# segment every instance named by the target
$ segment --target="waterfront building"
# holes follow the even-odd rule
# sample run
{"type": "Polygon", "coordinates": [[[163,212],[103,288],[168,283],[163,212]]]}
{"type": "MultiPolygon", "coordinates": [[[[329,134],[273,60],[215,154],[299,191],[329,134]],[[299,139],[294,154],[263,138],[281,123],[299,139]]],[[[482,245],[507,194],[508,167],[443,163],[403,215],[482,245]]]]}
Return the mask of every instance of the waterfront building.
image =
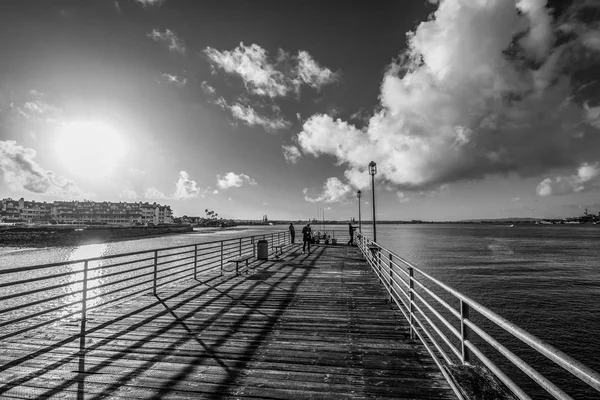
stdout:
{"type": "Polygon", "coordinates": [[[22,198],[17,201],[10,199],[1,199],[0,219],[4,222],[9,222],[48,223],[52,222],[60,224],[120,225],[153,225],[173,223],[171,207],[155,203],[141,202],[134,203],[120,202],[68,201],[56,201],[52,203],[27,201],[22,198]]]}

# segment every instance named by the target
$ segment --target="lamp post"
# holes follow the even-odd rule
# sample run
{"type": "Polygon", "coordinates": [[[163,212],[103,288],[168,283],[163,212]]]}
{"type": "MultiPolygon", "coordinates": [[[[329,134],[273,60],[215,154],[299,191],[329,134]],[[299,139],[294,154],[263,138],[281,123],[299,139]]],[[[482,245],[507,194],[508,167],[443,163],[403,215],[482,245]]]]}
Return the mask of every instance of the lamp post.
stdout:
{"type": "Polygon", "coordinates": [[[373,210],[373,241],[376,242],[376,220],[375,199],[374,179],[374,175],[377,173],[377,169],[375,161],[371,161],[368,166],[369,168],[369,173],[372,177],[372,194],[373,200],[372,198],[373,210]]]}
{"type": "Polygon", "coordinates": [[[357,194],[358,202],[359,220],[359,233],[361,233],[361,206],[360,201],[362,193],[361,190],[358,190],[357,194]]]}

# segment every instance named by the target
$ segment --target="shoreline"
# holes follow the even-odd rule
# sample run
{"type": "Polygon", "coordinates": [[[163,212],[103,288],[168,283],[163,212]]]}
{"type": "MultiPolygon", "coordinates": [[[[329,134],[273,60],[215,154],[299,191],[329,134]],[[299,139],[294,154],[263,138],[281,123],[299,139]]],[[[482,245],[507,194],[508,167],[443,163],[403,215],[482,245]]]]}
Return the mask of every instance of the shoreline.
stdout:
{"type": "Polygon", "coordinates": [[[194,233],[193,227],[187,226],[130,227],[94,227],[83,229],[68,227],[54,227],[50,226],[38,227],[13,227],[0,230],[0,248],[8,248],[16,250],[23,249],[42,248],[66,246],[74,246],[103,243],[163,236],[171,234],[194,233]]]}

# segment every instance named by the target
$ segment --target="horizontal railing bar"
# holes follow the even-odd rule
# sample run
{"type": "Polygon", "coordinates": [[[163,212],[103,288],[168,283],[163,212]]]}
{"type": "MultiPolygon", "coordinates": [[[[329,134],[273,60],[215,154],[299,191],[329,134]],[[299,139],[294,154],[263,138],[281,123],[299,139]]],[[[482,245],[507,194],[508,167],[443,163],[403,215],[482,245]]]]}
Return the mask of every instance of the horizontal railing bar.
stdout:
{"type": "Polygon", "coordinates": [[[432,297],[441,305],[454,315],[456,318],[460,319],[461,317],[460,313],[450,305],[431,290],[425,286],[420,282],[418,280],[414,280],[414,283],[418,285],[425,292],[432,297]]]}
{"type": "Polygon", "coordinates": [[[158,253],[157,257],[158,259],[162,258],[173,257],[179,255],[193,253],[195,252],[195,250],[193,246],[190,250],[182,251],[183,252],[169,253],[168,254],[162,253],[158,253]]]}
{"type": "MultiPolygon", "coordinates": [[[[159,277],[162,278],[169,275],[164,275],[164,273],[175,269],[180,269],[187,266],[192,265],[194,264],[194,260],[190,262],[176,265],[168,268],[164,268],[159,271],[159,277]]],[[[193,270],[189,270],[192,271],[193,273],[193,270]]]]}
{"type": "MultiPolygon", "coordinates": [[[[80,304],[82,302],[78,301],[77,302],[69,303],[56,307],[46,310],[41,311],[31,314],[15,318],[9,321],[4,322],[0,322],[0,328],[6,326],[20,322],[28,319],[37,317],[69,307],[80,304]]],[[[19,307],[15,309],[20,309],[19,307]]]]}
{"type": "MultiPolygon", "coordinates": [[[[128,274],[153,267],[153,264],[149,264],[141,266],[135,268],[124,271],[112,272],[110,273],[88,278],[88,282],[97,280],[104,279],[115,276],[119,276],[121,275],[128,274]]],[[[143,276],[146,274],[142,274],[140,275],[135,275],[138,276],[143,276]]]]}
{"type": "MultiPolygon", "coordinates": [[[[429,331],[423,323],[418,317],[417,315],[414,315],[414,319],[421,329],[426,335],[433,344],[434,346],[442,356],[447,364],[452,364],[452,360],[448,355],[441,347],[433,335],[429,331]]],[[[442,334],[438,332],[437,328],[428,321],[430,326],[432,327],[450,348],[455,355],[456,352],[453,346],[447,342],[447,338],[442,334]]],[[[421,311],[421,313],[426,320],[428,320],[427,316],[425,316],[421,311]]],[[[419,331],[415,328],[415,332],[419,331]]]]}
{"type": "Polygon", "coordinates": [[[495,376],[503,382],[509,389],[509,390],[521,400],[532,400],[532,398],[528,395],[517,385],[501,370],[487,357],[475,346],[469,341],[465,341],[465,345],[495,376]]]}
{"type": "Polygon", "coordinates": [[[461,333],[448,321],[423,298],[419,293],[415,292],[414,291],[414,295],[439,319],[451,332],[456,338],[460,340],[461,338],[461,333]]]}
{"type": "Polygon", "coordinates": [[[159,266],[171,264],[175,262],[176,262],[189,259],[193,259],[194,257],[194,255],[190,255],[192,256],[188,256],[172,260],[168,260],[160,262],[157,262],[156,265],[159,266]]]}
{"type": "Polygon", "coordinates": [[[88,272],[90,272],[98,270],[110,269],[121,266],[147,261],[154,260],[154,256],[152,255],[151,257],[143,258],[132,260],[120,262],[119,263],[109,264],[100,265],[93,267],[88,267],[88,272]]]}
{"type": "MultiPolygon", "coordinates": [[[[78,294],[83,292],[82,290],[78,290],[70,293],[65,293],[55,296],[47,298],[40,299],[35,301],[15,306],[0,310],[0,314],[3,314],[14,311],[49,302],[57,300],[74,295],[74,294],[78,294]]],[[[5,325],[0,324],[0,327],[5,325]]],[[[71,305],[77,303],[70,303],[71,305]]],[[[17,297],[22,297],[20,296],[14,296],[17,297]]]]}
{"type": "MultiPolygon", "coordinates": [[[[415,329],[415,332],[419,339],[426,349],[436,364],[454,392],[457,397],[457,400],[465,400],[461,391],[456,385],[453,379],[442,365],[437,357],[426,341],[423,336],[418,329],[415,329]]],[[[423,331],[427,334],[426,330],[423,331]]]]}
{"type": "MultiPolygon", "coordinates": [[[[519,357],[509,350],[471,321],[465,318],[464,322],[470,329],[500,353],[507,359],[537,383],[545,390],[554,397],[558,399],[570,399],[570,397],[559,388],[519,357]]],[[[469,342],[472,346],[468,347],[476,347],[470,340],[469,342]]]]}
{"type": "MultiPolygon", "coordinates": [[[[100,289],[106,287],[113,286],[130,281],[142,278],[153,275],[153,271],[149,271],[148,273],[137,275],[132,276],[128,277],[115,281],[103,283],[93,287],[94,288],[90,288],[90,290],[97,289],[95,290],[100,289]]],[[[150,281],[144,281],[144,283],[147,282],[153,282],[153,280],[148,280],[150,281]]],[[[134,285],[138,287],[141,283],[139,284],[134,285]]],[[[143,267],[146,268],[148,267],[143,267]]],[[[122,290],[124,289],[119,289],[122,290]]],[[[89,297],[88,300],[90,299],[89,297]]]]}
{"type": "MultiPolygon", "coordinates": [[[[124,291],[124,289],[122,288],[115,288],[113,290],[98,294],[94,296],[88,297],[88,302],[92,300],[101,299],[105,297],[116,293],[120,293],[124,291]]],[[[144,292],[150,291],[152,289],[152,285],[151,284],[155,281],[152,279],[148,279],[150,280],[143,281],[136,285],[131,288],[135,288],[139,286],[144,286],[144,284],[148,284],[148,286],[147,287],[142,289],[141,291],[144,292]]],[[[90,308],[88,305],[87,309],[89,312],[90,308]]],[[[139,291],[137,292],[131,292],[134,293],[139,293],[139,291]]]]}
{"type": "MultiPolygon", "coordinates": [[[[63,283],[56,285],[34,289],[24,292],[20,292],[11,294],[4,296],[0,296],[0,302],[37,293],[59,289],[80,283],[83,283],[83,280],[78,280],[70,282],[66,283],[63,283]]],[[[71,295],[69,294],[62,294],[61,297],[71,295]]],[[[28,305],[33,305],[37,303],[28,303],[28,305]]],[[[41,300],[47,300],[46,298],[41,300]]]]}
{"type": "Polygon", "coordinates": [[[32,278],[15,281],[8,282],[0,284],[0,288],[4,287],[20,285],[30,283],[53,279],[66,276],[71,275],[75,272],[72,271],[68,271],[70,272],[66,272],[53,275],[46,275],[39,277],[32,278]]]}
{"type": "MultiPolygon", "coordinates": [[[[417,304],[413,302],[415,308],[422,316],[426,320],[429,325],[438,335],[446,344],[457,357],[459,359],[461,358],[461,354],[459,350],[455,348],[455,347],[450,341],[447,336],[443,333],[423,311],[417,304]]],[[[432,341],[434,340],[433,336],[428,334],[428,336],[432,341]]],[[[415,314],[415,318],[418,322],[420,320],[415,314]]],[[[448,360],[448,363],[452,362],[448,360]]]]}

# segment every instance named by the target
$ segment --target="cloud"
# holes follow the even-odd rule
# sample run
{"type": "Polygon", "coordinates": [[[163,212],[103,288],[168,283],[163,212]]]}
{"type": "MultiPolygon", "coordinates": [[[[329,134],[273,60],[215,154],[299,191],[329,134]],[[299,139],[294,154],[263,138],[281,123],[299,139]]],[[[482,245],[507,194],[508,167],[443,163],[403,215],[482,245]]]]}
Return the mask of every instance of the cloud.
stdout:
{"type": "Polygon", "coordinates": [[[301,157],[301,153],[297,146],[291,145],[283,145],[282,147],[284,155],[286,161],[290,163],[295,164],[300,157],[301,157]]]}
{"type": "Polygon", "coordinates": [[[146,189],[143,194],[144,198],[149,199],[166,199],[170,198],[157,189],[153,187],[149,187],[151,188],[146,189]]]}
{"type": "Polygon", "coordinates": [[[163,73],[161,76],[163,81],[176,86],[180,87],[184,86],[187,82],[187,78],[181,78],[175,75],[166,73],[163,73]]]}
{"type": "Polygon", "coordinates": [[[571,193],[576,193],[600,188],[600,163],[590,164],[584,163],[577,169],[577,174],[569,176],[560,176],[553,178],[545,178],[537,187],[536,192],[538,196],[544,196],[561,195],[571,193]]]}
{"type": "Polygon", "coordinates": [[[229,172],[224,175],[217,175],[217,186],[221,189],[226,189],[234,187],[240,187],[245,184],[256,185],[257,183],[256,181],[245,174],[237,174],[233,172],[229,172]]]}
{"type": "Polygon", "coordinates": [[[138,198],[138,195],[136,191],[131,187],[131,183],[127,181],[127,184],[125,188],[120,192],[118,196],[121,198],[129,200],[134,200],[138,198]]]}
{"type": "Polygon", "coordinates": [[[197,186],[197,183],[194,181],[189,179],[189,174],[185,171],[180,171],[180,176],[176,183],[176,189],[174,194],[172,197],[177,200],[182,199],[188,199],[196,197],[200,194],[200,190],[197,186]]]}
{"type": "Polygon", "coordinates": [[[175,192],[171,195],[167,195],[155,188],[151,187],[145,190],[143,196],[149,199],[178,200],[185,200],[201,196],[202,198],[205,194],[210,192],[210,188],[200,188],[196,181],[190,179],[189,174],[185,171],[180,171],[179,176],[175,184],[175,192]]]}
{"type": "Polygon", "coordinates": [[[400,203],[405,203],[410,201],[410,195],[400,191],[396,193],[396,194],[400,203]]]}
{"type": "Polygon", "coordinates": [[[586,67],[589,77],[598,58],[582,43],[587,26],[580,22],[576,34],[563,34],[559,28],[566,18],[574,18],[569,11],[561,21],[554,21],[543,1],[474,1],[446,0],[439,2],[437,12],[407,35],[408,47],[386,70],[380,88],[380,104],[364,129],[321,113],[308,118],[296,138],[302,152],[313,156],[333,155],[338,164],[346,166],[345,176],[356,188],[364,187],[368,178],[366,170],[369,161],[374,160],[378,166],[376,178],[385,181],[403,191],[430,189],[446,183],[483,178],[488,175],[514,172],[523,176],[535,176],[558,167],[573,167],[586,160],[600,158],[600,136],[592,121],[598,121],[594,108],[585,109],[586,99],[572,96],[581,84],[586,67]]]}
{"type": "Polygon", "coordinates": [[[28,119],[43,120],[47,122],[57,122],[62,116],[62,110],[50,103],[47,99],[47,95],[41,92],[35,90],[31,90],[26,94],[27,100],[22,103],[22,105],[18,105],[13,102],[10,107],[20,115],[28,119]]]}
{"type": "Polygon", "coordinates": [[[34,159],[36,155],[36,151],[19,145],[14,141],[0,141],[0,173],[5,183],[10,190],[15,191],[28,191],[33,193],[65,197],[94,197],[94,194],[85,192],[76,186],[73,182],[62,177],[58,177],[54,172],[43,169],[34,159]]]}
{"type": "Polygon", "coordinates": [[[292,56],[280,49],[275,59],[269,59],[267,51],[255,43],[247,47],[242,43],[232,51],[219,51],[208,46],[204,52],[213,66],[221,69],[230,74],[234,74],[240,77],[249,91],[257,95],[273,98],[285,96],[290,93],[298,93],[302,84],[318,89],[327,84],[334,82],[338,79],[338,75],[327,68],[321,66],[305,51],[299,51],[297,56],[292,56]]]}
{"type": "Polygon", "coordinates": [[[185,54],[186,50],[185,46],[183,42],[172,30],[166,29],[163,33],[156,29],[155,29],[150,33],[146,35],[158,43],[166,44],[169,50],[180,53],[181,55],[185,54]]]}
{"type": "Polygon", "coordinates": [[[211,86],[206,82],[208,81],[202,81],[201,86],[203,91],[207,94],[212,96],[216,94],[216,90],[211,86]]]}
{"type": "Polygon", "coordinates": [[[267,132],[273,132],[277,130],[286,128],[290,126],[290,122],[278,116],[274,118],[270,118],[263,115],[258,114],[252,107],[243,105],[238,102],[235,102],[231,105],[226,102],[224,98],[220,97],[215,103],[224,109],[230,111],[233,117],[244,122],[247,126],[253,126],[258,125],[263,127],[267,132]]]}
{"type": "Polygon", "coordinates": [[[133,176],[144,176],[146,175],[146,171],[136,168],[130,168],[128,172],[133,176]]]}
{"type": "Polygon", "coordinates": [[[305,201],[313,203],[320,202],[330,203],[337,202],[347,202],[350,198],[355,196],[353,188],[349,185],[344,183],[336,177],[328,178],[323,187],[323,192],[315,198],[307,196],[308,188],[303,190],[305,201]]]}

